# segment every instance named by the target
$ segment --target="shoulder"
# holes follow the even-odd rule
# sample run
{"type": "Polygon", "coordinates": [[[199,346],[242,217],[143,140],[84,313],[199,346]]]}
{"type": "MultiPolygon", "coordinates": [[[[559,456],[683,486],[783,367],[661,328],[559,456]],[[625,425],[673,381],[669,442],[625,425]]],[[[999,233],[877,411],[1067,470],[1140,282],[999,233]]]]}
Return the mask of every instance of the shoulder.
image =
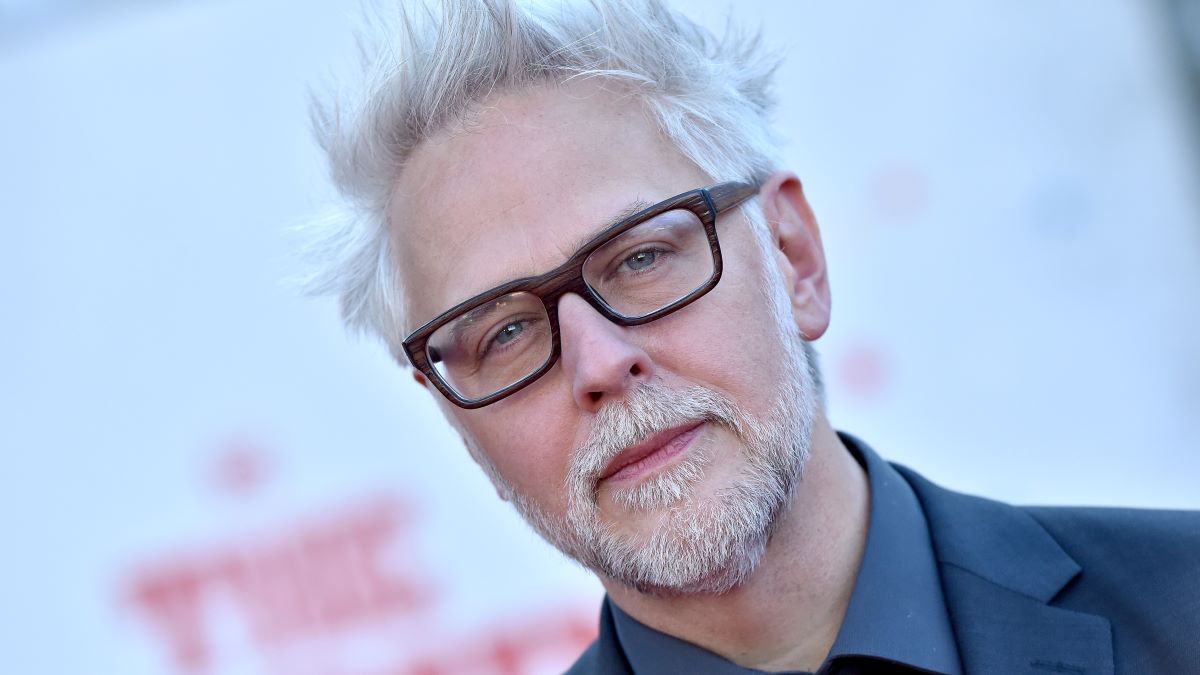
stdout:
{"type": "MultiPolygon", "coordinates": [[[[922,501],[939,562],[966,571],[1025,596],[1080,615],[1098,616],[1108,621],[1117,672],[1191,672],[1179,666],[1200,661],[1200,553],[1200,512],[1116,508],[1015,506],[950,491],[929,482],[910,470],[899,467],[922,501]]],[[[947,602],[953,608],[971,600],[948,591],[947,602]]]]}
{"type": "Polygon", "coordinates": [[[1019,539],[1046,535],[1081,567],[1111,569],[1115,572],[1150,570],[1188,572],[1190,576],[1200,573],[1200,511],[1162,510],[1126,508],[1018,506],[949,490],[932,483],[907,467],[894,465],[916,491],[936,539],[952,544],[939,551],[954,562],[962,543],[975,554],[991,547],[990,556],[996,554],[995,546],[1005,544],[1011,549],[1019,539]],[[989,539],[982,536],[984,530],[994,535],[989,539]]]}
{"type": "Polygon", "coordinates": [[[1055,606],[1105,616],[1111,623],[1116,659],[1129,672],[1182,672],[1178,666],[1200,662],[1200,542],[1200,513],[1194,512],[1135,509],[1030,507],[1025,509],[1081,567],[1079,575],[1054,598],[1055,606]]]}
{"type": "Polygon", "coordinates": [[[1022,507],[1066,547],[1070,546],[1111,550],[1132,546],[1149,547],[1147,551],[1128,551],[1132,556],[1171,553],[1178,555],[1181,561],[1200,565],[1200,511],[1182,511],[1124,508],[1070,507],[1035,507],[1022,507]]]}
{"type": "Polygon", "coordinates": [[[1200,584],[1194,583],[1200,576],[1200,512],[1118,508],[1024,507],[1026,511],[1079,563],[1083,571],[1081,582],[1117,587],[1124,592],[1153,593],[1156,589],[1166,597],[1191,596],[1195,611],[1200,614],[1200,584]],[[1179,587],[1184,579],[1191,579],[1190,590],[1179,587]]]}
{"type": "Polygon", "coordinates": [[[905,467],[896,467],[908,480],[920,498],[939,550],[939,561],[956,563],[971,568],[989,567],[980,557],[1006,556],[1027,566],[1029,550],[1021,543],[1047,537],[1082,570],[1074,586],[1110,585],[1126,594],[1156,587],[1195,600],[1200,611],[1200,584],[1192,583],[1189,589],[1178,589],[1182,580],[1200,578],[1200,512],[1125,508],[1018,506],[956,492],[937,486],[905,467]]]}

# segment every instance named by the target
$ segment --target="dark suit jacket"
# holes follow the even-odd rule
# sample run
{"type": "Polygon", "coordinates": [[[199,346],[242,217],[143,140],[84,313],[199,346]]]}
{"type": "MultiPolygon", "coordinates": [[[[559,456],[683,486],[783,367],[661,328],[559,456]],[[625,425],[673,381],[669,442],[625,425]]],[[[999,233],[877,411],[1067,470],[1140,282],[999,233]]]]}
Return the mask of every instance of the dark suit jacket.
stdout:
{"type": "MultiPolygon", "coordinates": [[[[965,673],[1098,675],[1105,674],[1200,674],[1200,512],[1183,512],[1094,508],[1018,507],[944,490],[904,467],[896,466],[918,495],[929,524],[947,605],[965,673]]],[[[600,635],[567,673],[571,675],[632,673],[618,644],[607,598],[600,613],[600,635]]]]}

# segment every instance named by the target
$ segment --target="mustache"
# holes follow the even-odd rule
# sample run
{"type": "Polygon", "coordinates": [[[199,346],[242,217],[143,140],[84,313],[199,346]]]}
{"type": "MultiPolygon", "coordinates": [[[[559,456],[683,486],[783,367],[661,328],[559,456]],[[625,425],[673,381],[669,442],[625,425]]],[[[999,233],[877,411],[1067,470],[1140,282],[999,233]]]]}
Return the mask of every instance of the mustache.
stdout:
{"type": "Polygon", "coordinates": [[[598,411],[591,431],[587,439],[573,454],[568,480],[573,496],[593,493],[603,470],[623,450],[667,429],[694,422],[713,422],[726,426],[736,432],[741,432],[736,405],[728,398],[712,390],[697,385],[673,390],[657,380],[643,384],[623,397],[604,406],[598,411]]]}

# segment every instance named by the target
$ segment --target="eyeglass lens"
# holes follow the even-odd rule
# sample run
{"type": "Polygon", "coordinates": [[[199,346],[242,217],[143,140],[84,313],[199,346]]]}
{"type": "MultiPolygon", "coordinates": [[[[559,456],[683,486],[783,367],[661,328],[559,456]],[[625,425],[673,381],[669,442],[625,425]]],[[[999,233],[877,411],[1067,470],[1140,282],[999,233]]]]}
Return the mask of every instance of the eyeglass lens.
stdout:
{"type": "MultiPolygon", "coordinates": [[[[583,278],[589,289],[615,312],[629,319],[641,318],[671,305],[707,283],[714,273],[713,253],[703,223],[695,213],[685,208],[664,212],[628,230],[593,251],[583,263],[583,278]]],[[[541,368],[553,353],[553,340],[549,317],[542,299],[528,292],[514,292],[473,309],[438,328],[427,340],[428,359],[444,381],[466,400],[479,400],[515,383],[541,368]]]]}

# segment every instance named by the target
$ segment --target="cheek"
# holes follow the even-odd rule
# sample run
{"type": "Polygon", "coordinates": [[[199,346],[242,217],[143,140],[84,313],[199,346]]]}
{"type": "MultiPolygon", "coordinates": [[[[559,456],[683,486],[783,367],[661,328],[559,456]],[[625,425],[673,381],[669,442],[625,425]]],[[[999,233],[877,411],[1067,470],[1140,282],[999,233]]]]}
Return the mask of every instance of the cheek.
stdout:
{"type": "Polygon", "coordinates": [[[746,246],[727,252],[725,269],[720,283],[708,294],[684,310],[660,321],[662,330],[656,330],[651,355],[660,366],[688,380],[719,389],[745,404],[753,405],[771,395],[771,377],[786,354],[777,323],[771,312],[771,295],[761,282],[760,261],[755,250],[745,250],[746,246]]]}
{"type": "Polygon", "coordinates": [[[552,381],[559,369],[555,368],[536,384],[496,404],[471,412],[464,424],[505,480],[518,492],[552,513],[564,514],[566,504],[564,484],[569,467],[571,450],[576,446],[575,432],[569,408],[565,409],[553,394],[552,381]]]}

